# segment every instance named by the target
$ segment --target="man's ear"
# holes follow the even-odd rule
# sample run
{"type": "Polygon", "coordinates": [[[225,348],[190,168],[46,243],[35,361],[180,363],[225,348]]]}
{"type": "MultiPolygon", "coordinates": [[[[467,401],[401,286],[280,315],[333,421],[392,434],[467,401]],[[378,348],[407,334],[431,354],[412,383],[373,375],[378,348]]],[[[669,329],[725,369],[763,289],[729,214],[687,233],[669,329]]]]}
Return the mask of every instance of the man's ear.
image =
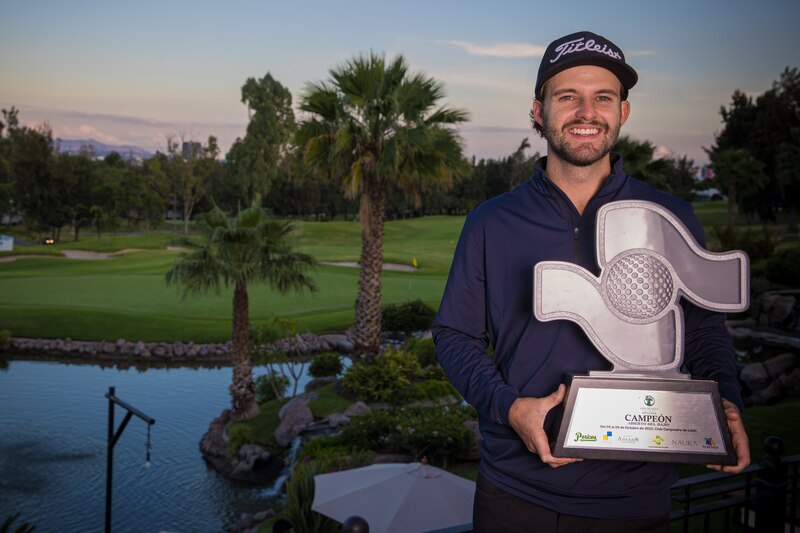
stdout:
{"type": "Polygon", "coordinates": [[[630,104],[627,100],[621,101],[621,110],[620,125],[623,125],[627,120],[630,114],[630,104]]]}
{"type": "Polygon", "coordinates": [[[542,128],[544,128],[544,120],[542,115],[543,109],[543,105],[541,101],[535,98],[532,105],[532,115],[535,122],[542,128]]]}

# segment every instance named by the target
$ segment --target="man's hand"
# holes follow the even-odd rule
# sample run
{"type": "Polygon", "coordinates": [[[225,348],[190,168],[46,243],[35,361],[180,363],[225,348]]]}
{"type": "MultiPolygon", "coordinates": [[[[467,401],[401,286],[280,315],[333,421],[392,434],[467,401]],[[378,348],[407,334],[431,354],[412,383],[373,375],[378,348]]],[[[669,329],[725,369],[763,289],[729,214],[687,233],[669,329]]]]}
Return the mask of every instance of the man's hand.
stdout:
{"type": "Polygon", "coordinates": [[[732,443],[737,460],[737,465],[732,466],[714,465],[706,465],[711,469],[731,473],[739,473],[750,464],[750,457],[749,440],[742,419],[741,414],[736,406],[728,400],[724,399],[722,401],[732,439],[732,443]]]}
{"type": "Polygon", "coordinates": [[[555,468],[574,462],[582,461],[582,459],[570,458],[557,458],[552,456],[548,438],[544,430],[544,421],[548,412],[563,401],[567,389],[562,383],[557,390],[548,396],[541,398],[518,398],[512,405],[509,411],[509,421],[511,425],[521,438],[530,452],[538,454],[543,462],[555,468]]]}

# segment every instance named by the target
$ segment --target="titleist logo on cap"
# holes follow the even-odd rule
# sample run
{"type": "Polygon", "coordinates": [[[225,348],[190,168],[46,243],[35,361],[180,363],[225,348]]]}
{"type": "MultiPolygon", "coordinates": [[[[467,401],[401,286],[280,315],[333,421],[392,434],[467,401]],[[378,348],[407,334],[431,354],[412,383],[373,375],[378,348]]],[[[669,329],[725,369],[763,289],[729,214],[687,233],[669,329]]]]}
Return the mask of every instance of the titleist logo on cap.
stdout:
{"type": "Polygon", "coordinates": [[[577,52],[586,51],[601,53],[616,59],[622,60],[621,54],[604,44],[603,45],[597,44],[594,39],[589,39],[584,42],[584,37],[566,42],[556,47],[554,50],[557,54],[555,58],[551,59],[549,63],[554,63],[559,60],[562,56],[577,52]]]}

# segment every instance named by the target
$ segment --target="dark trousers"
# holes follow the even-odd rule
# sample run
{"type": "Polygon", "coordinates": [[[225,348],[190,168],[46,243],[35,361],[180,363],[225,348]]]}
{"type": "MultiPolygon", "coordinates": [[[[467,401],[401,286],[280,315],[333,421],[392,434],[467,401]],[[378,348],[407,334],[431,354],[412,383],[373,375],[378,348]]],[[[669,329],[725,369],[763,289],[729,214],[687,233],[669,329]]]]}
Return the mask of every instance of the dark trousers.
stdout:
{"type": "Polygon", "coordinates": [[[652,519],[628,520],[599,519],[563,514],[555,512],[512,495],[498,488],[479,475],[477,481],[473,513],[473,532],[478,533],[522,533],[526,532],[537,533],[617,533],[634,532],[665,533],[669,532],[669,519],[667,515],[652,519]]]}

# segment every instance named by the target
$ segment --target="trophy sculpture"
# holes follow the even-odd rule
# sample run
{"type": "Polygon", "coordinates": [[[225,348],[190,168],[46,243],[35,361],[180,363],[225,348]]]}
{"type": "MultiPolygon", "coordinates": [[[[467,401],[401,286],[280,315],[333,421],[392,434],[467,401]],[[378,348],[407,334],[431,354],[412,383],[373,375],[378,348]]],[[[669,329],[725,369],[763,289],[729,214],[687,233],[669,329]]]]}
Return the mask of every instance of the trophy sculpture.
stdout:
{"type": "Polygon", "coordinates": [[[601,272],[599,278],[575,264],[557,261],[538,262],[534,269],[534,315],[541,321],[564,319],[577,323],[602,355],[614,366],[611,371],[592,371],[585,375],[567,376],[568,390],[553,455],[564,457],[714,464],[737,464],[717,383],[709,380],[697,380],[680,371],[684,353],[684,329],[681,297],[703,308],[724,312],[744,311],[749,305],[749,261],[745,252],[711,253],[701,248],[680,220],[663,206],[647,201],[618,201],[604,205],[597,213],[597,257],[601,272]]]}

